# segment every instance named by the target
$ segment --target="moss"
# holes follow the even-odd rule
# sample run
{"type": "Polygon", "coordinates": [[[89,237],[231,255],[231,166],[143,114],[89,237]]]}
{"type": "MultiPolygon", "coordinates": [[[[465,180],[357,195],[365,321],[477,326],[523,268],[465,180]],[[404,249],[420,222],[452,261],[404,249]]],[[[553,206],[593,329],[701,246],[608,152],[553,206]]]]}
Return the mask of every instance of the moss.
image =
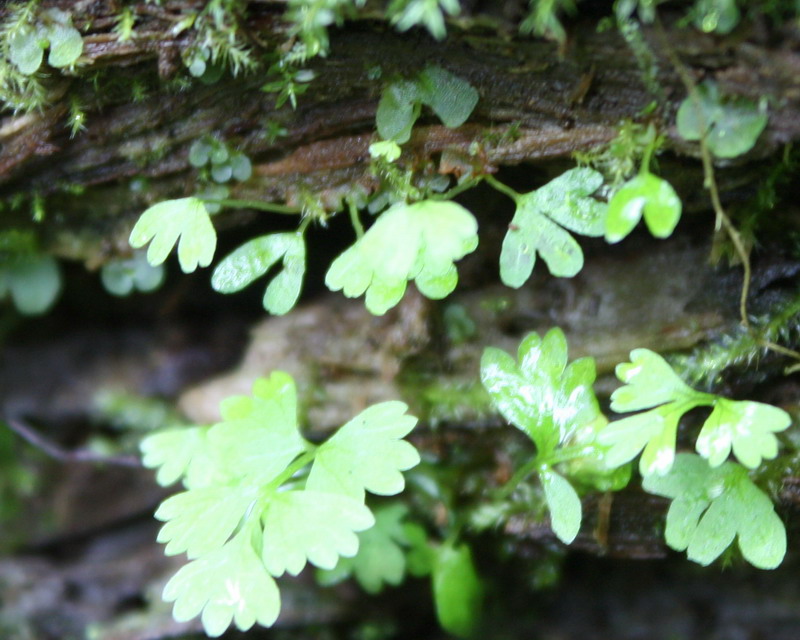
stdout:
{"type": "Polygon", "coordinates": [[[478,379],[459,378],[416,370],[405,370],[399,377],[399,383],[403,398],[411,405],[413,413],[420,417],[421,421],[434,427],[441,424],[467,425],[486,422],[488,418],[496,415],[496,411],[492,408],[490,398],[478,379]]]}

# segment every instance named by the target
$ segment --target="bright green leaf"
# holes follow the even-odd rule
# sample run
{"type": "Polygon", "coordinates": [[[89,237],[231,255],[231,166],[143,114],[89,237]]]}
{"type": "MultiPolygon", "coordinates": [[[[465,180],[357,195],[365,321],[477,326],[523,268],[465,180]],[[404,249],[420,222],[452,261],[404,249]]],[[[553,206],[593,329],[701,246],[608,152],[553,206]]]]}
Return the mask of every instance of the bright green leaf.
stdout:
{"type": "Polygon", "coordinates": [[[358,538],[355,533],[373,526],[374,519],[369,509],[360,502],[343,495],[308,490],[302,491],[294,490],[273,494],[262,515],[264,530],[262,559],[269,573],[277,577],[287,572],[295,576],[302,570],[307,561],[323,569],[332,569],[340,556],[353,557],[358,549],[358,538]]]}
{"type": "Polygon", "coordinates": [[[566,172],[538,190],[516,197],[517,208],[504,240],[500,260],[501,280],[508,286],[518,288],[527,281],[533,270],[537,251],[542,257],[552,274],[561,277],[572,277],[580,271],[583,265],[583,253],[576,241],[563,227],[587,236],[602,236],[607,205],[590,197],[602,183],[602,175],[589,168],[576,168],[566,172]]]}
{"type": "Polygon", "coordinates": [[[786,533],[782,522],[775,512],[770,498],[750,480],[745,469],[736,463],[726,462],[715,468],[710,467],[704,459],[692,454],[679,454],[670,472],[663,476],[654,475],[644,478],[643,486],[647,492],[673,499],[668,512],[665,532],[667,544],[678,551],[687,550],[688,558],[703,565],[711,564],[738,536],[738,545],[745,559],[758,568],[767,569],[775,568],[783,559],[786,549],[786,533]]]}
{"type": "Polygon", "coordinates": [[[164,589],[163,598],[169,602],[174,601],[173,617],[179,622],[188,621],[202,612],[202,623],[207,635],[214,637],[220,636],[233,621],[238,629],[245,632],[257,622],[265,626],[271,626],[277,618],[280,608],[280,595],[274,579],[268,574],[254,549],[252,541],[254,526],[245,526],[234,538],[221,547],[182,567],[169,581],[164,589]]]}
{"type": "Polygon", "coordinates": [[[777,407],[752,401],[735,401],[723,398],[716,399],[713,412],[705,422],[696,442],[696,450],[714,467],[719,466],[727,459],[732,449],[735,456],[745,467],[754,468],[761,464],[762,458],[771,459],[776,457],[778,450],[778,441],[774,434],[788,428],[791,423],[791,418],[788,413],[777,407]]]}
{"type": "Polygon", "coordinates": [[[551,527],[558,538],[566,544],[570,544],[578,534],[582,518],[582,509],[580,500],[577,493],[570,483],[562,476],[548,468],[544,467],[539,472],[539,477],[542,484],[551,519],[551,527]]]}
{"type": "Polygon", "coordinates": [[[276,371],[267,379],[259,379],[253,385],[253,396],[235,396],[224,401],[221,406],[224,421],[211,428],[208,435],[210,444],[219,460],[220,467],[227,469],[232,476],[239,477],[249,476],[252,482],[267,483],[274,479],[295,458],[308,447],[297,427],[296,389],[294,382],[288,374],[276,371]]]}
{"type": "Polygon", "coordinates": [[[457,275],[453,262],[473,251],[478,246],[477,223],[471,213],[455,202],[427,200],[410,205],[400,203],[393,206],[381,215],[364,236],[335,260],[326,274],[326,285],[333,291],[342,290],[347,297],[358,297],[366,291],[366,306],[374,314],[381,315],[398,303],[405,291],[407,281],[416,279],[418,289],[426,296],[437,299],[447,296],[456,285],[457,275]]]}
{"type": "Polygon", "coordinates": [[[637,411],[645,408],[649,411],[612,422],[599,433],[598,438],[600,443],[609,446],[608,463],[613,466],[626,463],[644,450],[640,463],[641,476],[667,473],[673,465],[678,422],[682,415],[694,407],[709,403],[713,396],[695,391],[683,383],[661,356],[646,349],[637,349],[631,352],[631,362],[618,365],[616,371],[617,377],[625,384],[612,394],[611,408],[615,411],[637,411]]]}
{"type": "Polygon", "coordinates": [[[620,241],[630,233],[644,214],[645,221],[650,231],[655,237],[664,238],[671,234],[680,218],[682,207],[680,199],[668,182],[650,173],[642,173],[625,183],[614,195],[609,203],[605,232],[605,237],[608,242],[614,243],[620,241]]]}
{"type": "Polygon", "coordinates": [[[664,474],[670,470],[674,461],[678,423],[682,414],[697,405],[669,403],[646,412],[611,422],[608,426],[599,433],[598,440],[601,444],[608,446],[607,461],[610,466],[624,465],[642,452],[639,467],[642,477],[654,474],[664,474]]]}
{"type": "Polygon", "coordinates": [[[518,366],[509,354],[494,348],[486,348],[481,361],[481,379],[495,406],[506,419],[523,431],[535,442],[541,456],[546,457],[560,444],[573,437],[575,433],[594,423],[601,415],[592,387],[596,375],[593,359],[587,358],[579,359],[567,365],[567,344],[562,331],[556,328],[549,331],[542,340],[536,333],[528,334],[519,347],[518,366]]]}
{"type": "Polygon", "coordinates": [[[464,544],[457,546],[446,544],[437,549],[433,571],[433,590],[438,620],[445,630],[460,638],[468,638],[473,634],[480,619],[483,599],[483,587],[474,565],[470,548],[464,544]]]}
{"type": "Polygon", "coordinates": [[[565,172],[533,192],[522,195],[521,199],[534,201],[537,208],[560,225],[576,233],[592,237],[597,237],[603,234],[607,205],[591,197],[603,184],[602,174],[588,167],[576,167],[565,172]]]}
{"type": "Polygon", "coordinates": [[[664,359],[655,352],[645,349],[636,349],[630,352],[630,362],[617,365],[615,374],[625,385],[617,389],[611,396],[611,409],[617,412],[634,411],[650,408],[676,399],[680,397],[693,398],[697,393],[685,384],[664,359]]]}
{"type": "Polygon", "coordinates": [[[194,196],[180,199],[161,202],[148,208],[140,217],[131,232],[129,242],[133,248],[140,248],[150,242],[147,254],[148,261],[154,266],[164,262],[178,241],[178,257],[182,270],[186,273],[192,272],[199,266],[208,266],[213,258],[216,247],[216,233],[207,211],[202,201],[194,196]]]}
{"type": "Polygon", "coordinates": [[[371,144],[369,148],[370,156],[374,158],[383,158],[389,162],[393,162],[399,158],[401,154],[401,148],[394,140],[383,140],[371,144]]]}
{"type": "Polygon", "coordinates": [[[330,438],[318,447],[307,485],[307,489],[326,492],[340,493],[363,502],[365,490],[380,495],[395,495],[404,489],[404,479],[401,472],[416,466],[421,459],[414,446],[402,439],[412,430],[417,421],[415,417],[404,414],[408,406],[396,400],[374,405],[363,411],[342,427],[330,438]]]}
{"type": "Polygon", "coordinates": [[[446,127],[453,128],[460,126],[467,120],[477,104],[479,97],[477,90],[467,82],[440,67],[427,67],[419,76],[419,83],[421,100],[432,109],[446,127]]]}
{"type": "Polygon", "coordinates": [[[714,410],[705,423],[696,444],[697,451],[709,460],[711,466],[719,466],[733,452],[742,463],[752,468],[758,465],[762,458],[774,458],[777,454],[777,441],[773,433],[786,429],[792,421],[785,412],[769,405],[746,401],[733,401],[711,394],[695,391],[682,382],[666,361],[654,352],[644,349],[631,351],[631,362],[618,365],[616,375],[625,384],[612,394],[611,408],[616,411],[629,411],[650,410],[611,423],[601,431],[598,438],[601,443],[610,447],[608,454],[609,464],[622,464],[634,458],[640,451],[644,450],[640,463],[640,472],[645,477],[656,473],[662,475],[669,471],[673,464],[678,423],[684,413],[697,406],[713,406],[714,410]]]}
{"type": "Polygon", "coordinates": [[[691,141],[698,140],[705,136],[709,148],[714,155],[721,158],[731,158],[745,153],[753,148],[758,138],[766,126],[768,119],[766,113],[752,102],[744,98],[723,100],[715,83],[707,81],[700,85],[681,103],[677,115],[677,126],[679,134],[685,139],[691,141]]]}
{"type": "Polygon", "coordinates": [[[242,289],[264,274],[279,260],[283,260],[283,268],[267,287],[263,301],[266,310],[276,315],[282,315],[288,312],[295,304],[300,294],[305,270],[305,243],[303,235],[297,232],[288,232],[266,235],[250,240],[225,258],[216,266],[211,282],[214,289],[222,293],[232,293],[242,289]]]}
{"type": "MultiPolygon", "coordinates": [[[[156,480],[161,486],[168,486],[185,476],[189,478],[196,476],[211,479],[214,475],[209,469],[207,428],[199,427],[189,427],[187,428],[168,429],[151,434],[144,438],[140,444],[143,465],[147,468],[157,469],[156,480]],[[199,463],[199,467],[192,472],[191,467],[199,463]]],[[[200,487],[196,484],[186,482],[189,488],[200,487]]]]}
{"type": "Polygon", "coordinates": [[[158,542],[167,544],[165,551],[166,556],[186,552],[190,559],[222,547],[234,532],[248,509],[257,497],[257,493],[252,487],[245,486],[221,486],[192,489],[174,495],[162,502],[155,514],[156,519],[166,522],[159,531],[158,542]]]}

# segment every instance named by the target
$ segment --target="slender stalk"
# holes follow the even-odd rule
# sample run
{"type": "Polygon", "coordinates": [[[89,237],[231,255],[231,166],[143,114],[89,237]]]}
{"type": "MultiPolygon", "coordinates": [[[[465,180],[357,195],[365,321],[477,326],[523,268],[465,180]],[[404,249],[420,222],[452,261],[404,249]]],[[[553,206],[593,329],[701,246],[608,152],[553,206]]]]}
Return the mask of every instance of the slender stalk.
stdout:
{"type": "Polygon", "coordinates": [[[67,463],[98,463],[129,467],[141,467],[142,463],[138,457],[133,455],[127,455],[111,456],[97,453],[86,449],[68,450],[41,434],[35,429],[20,419],[9,418],[5,421],[10,429],[30,444],[56,460],[67,463]]]}
{"type": "Polygon", "coordinates": [[[502,193],[503,193],[513,200],[517,201],[521,195],[506,185],[499,181],[491,175],[487,174],[483,179],[494,188],[502,193]]]}
{"type": "Polygon", "coordinates": [[[355,231],[357,239],[361,239],[364,235],[365,231],[363,226],[360,220],[358,210],[354,203],[350,202],[349,201],[348,206],[350,218],[351,223],[355,231]]]}
{"type": "MultiPolygon", "coordinates": [[[[724,228],[729,237],[742,264],[743,270],[743,284],[740,296],[739,312],[742,325],[749,330],[750,326],[747,307],[752,272],[749,256],[740,235],[725,211],[720,199],[710,150],[708,146],[706,134],[704,132],[700,139],[701,158],[704,172],[704,183],[710,194],[713,209],[716,216],[716,229],[724,228]]],[[[705,132],[706,126],[703,113],[700,107],[696,84],[666,38],[661,21],[657,18],[655,22],[659,36],[665,51],[684,85],[688,95],[693,102],[698,115],[700,129],[705,132]]]]}
{"type": "Polygon", "coordinates": [[[461,193],[476,186],[481,183],[481,178],[471,178],[442,193],[431,194],[428,199],[437,200],[450,200],[461,193]]]}
{"type": "Polygon", "coordinates": [[[293,215],[301,213],[298,208],[279,204],[253,200],[225,199],[212,199],[202,198],[203,202],[220,205],[224,207],[239,208],[249,208],[272,213],[285,214],[289,214],[293,215]]]}
{"type": "Polygon", "coordinates": [[[293,477],[298,472],[314,460],[316,453],[317,447],[310,445],[308,446],[312,447],[299,457],[294,460],[287,468],[272,480],[269,484],[264,487],[264,493],[270,493],[274,491],[284,483],[293,477]]]}

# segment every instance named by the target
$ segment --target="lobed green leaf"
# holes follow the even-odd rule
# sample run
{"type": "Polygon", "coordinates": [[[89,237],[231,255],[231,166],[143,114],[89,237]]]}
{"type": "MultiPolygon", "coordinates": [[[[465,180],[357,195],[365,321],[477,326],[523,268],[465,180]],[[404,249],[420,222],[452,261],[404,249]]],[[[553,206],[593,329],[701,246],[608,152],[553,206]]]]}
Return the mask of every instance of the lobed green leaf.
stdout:
{"type": "MultiPolygon", "coordinates": [[[[157,469],[156,480],[162,486],[171,485],[185,476],[210,479],[214,474],[210,472],[209,465],[213,464],[209,457],[209,447],[207,437],[208,429],[204,427],[189,427],[185,428],[163,430],[146,436],[140,443],[143,464],[146,468],[157,469]]],[[[188,482],[187,486],[191,488],[200,487],[195,483],[188,482]]]]}
{"type": "Polygon", "coordinates": [[[353,557],[358,549],[358,538],[356,532],[368,529],[376,522],[371,512],[363,503],[343,495],[310,490],[294,490],[277,493],[273,495],[262,513],[262,521],[264,526],[262,560],[269,573],[277,578],[286,572],[296,575],[303,569],[307,561],[322,569],[332,569],[340,556],[353,557]]]}
{"type": "Polygon", "coordinates": [[[528,335],[521,343],[518,354],[519,366],[512,357],[499,349],[486,348],[481,361],[481,379],[495,406],[506,419],[526,433],[535,443],[541,456],[546,457],[560,444],[570,439],[587,425],[594,423],[601,414],[592,387],[596,375],[594,362],[591,358],[578,359],[567,366],[566,339],[560,329],[554,328],[547,333],[543,339],[534,333],[528,335]]]}
{"type": "Polygon", "coordinates": [[[163,264],[177,242],[179,262],[184,273],[191,273],[199,266],[208,266],[213,258],[216,247],[216,233],[203,202],[194,196],[180,199],[161,202],[148,208],[140,217],[131,232],[129,242],[133,248],[140,248],[149,242],[147,257],[152,266],[163,264]]]}
{"type": "Polygon", "coordinates": [[[433,66],[427,68],[420,73],[418,81],[421,101],[430,107],[446,127],[453,128],[460,126],[467,120],[477,104],[479,97],[478,91],[467,82],[442,68],[433,66]]]}
{"type": "Polygon", "coordinates": [[[306,487],[311,490],[341,494],[363,502],[366,490],[379,495],[393,495],[401,492],[406,484],[401,472],[412,468],[419,463],[420,457],[414,446],[402,439],[413,429],[417,421],[415,417],[404,414],[408,407],[402,402],[390,401],[374,405],[363,411],[343,426],[328,440],[317,448],[315,458],[306,487]]]}
{"type": "Polygon", "coordinates": [[[714,155],[721,158],[730,158],[743,154],[753,148],[758,138],[766,126],[768,119],[766,113],[752,102],[744,98],[723,100],[715,83],[707,81],[700,85],[681,104],[678,110],[676,122],[679,134],[688,141],[700,140],[704,135],[709,148],[714,155]]]}
{"type": "Polygon", "coordinates": [[[101,272],[101,280],[106,290],[114,296],[127,296],[133,291],[150,292],[158,288],[163,282],[165,275],[165,271],[162,265],[151,266],[143,252],[135,252],[132,257],[110,261],[103,265],[101,272]]]}
{"type": "Polygon", "coordinates": [[[334,260],[326,275],[325,284],[333,291],[342,290],[347,297],[356,297],[366,292],[366,306],[374,314],[381,315],[399,302],[405,291],[407,281],[415,279],[421,292],[431,298],[438,299],[448,295],[457,284],[457,274],[453,263],[478,247],[477,224],[471,213],[454,202],[426,200],[410,205],[400,202],[383,213],[361,239],[334,260]]]}
{"type": "Polygon", "coordinates": [[[283,268],[267,287],[263,301],[266,310],[276,315],[283,315],[292,309],[299,297],[302,287],[302,280],[305,272],[306,252],[303,234],[296,232],[268,234],[247,242],[225,258],[216,266],[211,282],[214,289],[222,293],[231,293],[241,290],[263,275],[279,260],[283,260],[283,268]]]}
{"type": "Polygon", "coordinates": [[[769,569],[777,567],[783,559],[786,549],[786,533],[782,522],[775,512],[770,498],[750,480],[745,469],[736,463],[726,462],[715,468],[710,467],[704,459],[692,454],[679,454],[671,471],[663,476],[652,475],[643,479],[643,486],[647,491],[673,500],[668,512],[665,533],[667,544],[678,552],[686,549],[688,558],[702,565],[711,564],[737,537],[739,547],[745,559],[758,568],[769,569]]]}
{"type": "Polygon", "coordinates": [[[584,235],[597,236],[602,235],[607,205],[590,197],[601,185],[603,180],[601,174],[589,168],[576,168],[566,172],[537,190],[517,197],[516,201],[517,207],[503,243],[500,260],[501,281],[508,286],[519,288],[528,280],[535,265],[537,251],[541,256],[553,275],[560,277],[572,277],[582,269],[584,260],[582,250],[576,241],[563,227],[584,235]]]}
{"type": "Polygon", "coordinates": [[[618,242],[628,235],[638,223],[643,214],[649,230],[655,237],[665,238],[671,235],[680,218],[682,207],[680,199],[670,184],[666,181],[650,173],[642,173],[625,183],[614,195],[609,203],[605,227],[605,239],[612,244],[618,242]]]}
{"type": "Polygon", "coordinates": [[[408,509],[403,503],[396,503],[374,510],[375,523],[373,527],[359,533],[359,551],[353,558],[341,557],[334,569],[317,573],[321,583],[325,586],[335,584],[353,575],[364,590],[371,594],[381,593],[385,584],[396,586],[402,582],[406,572],[406,549],[410,544],[407,538],[404,520],[408,513],[408,509]]]}
{"type": "Polygon", "coordinates": [[[704,424],[696,442],[696,451],[706,459],[712,467],[720,466],[729,456],[732,450],[739,462],[752,469],[757,467],[764,458],[773,460],[778,454],[778,441],[774,434],[788,428],[791,423],[791,416],[781,409],[771,405],[750,401],[735,401],[724,398],[716,398],[714,409],[704,424]]]}
{"type": "Polygon", "coordinates": [[[309,446],[299,433],[297,422],[296,389],[293,379],[286,373],[277,371],[272,373],[269,379],[259,379],[254,383],[252,396],[236,396],[225,400],[221,406],[223,421],[210,429],[208,436],[209,442],[215,453],[220,468],[228,469],[232,477],[241,478],[246,476],[253,483],[269,483],[309,446]]]}
{"type": "Polygon", "coordinates": [[[686,385],[663,358],[656,353],[647,349],[636,349],[630,352],[630,362],[617,365],[615,374],[625,384],[611,394],[611,407],[615,412],[634,411],[649,408],[681,398],[688,401],[703,396],[686,385]]]}
{"type": "Polygon", "coordinates": [[[169,602],[174,602],[173,615],[177,622],[188,621],[202,612],[202,623],[207,635],[214,637],[222,635],[232,622],[242,631],[250,629],[256,622],[265,626],[271,626],[277,618],[280,608],[280,595],[274,579],[268,574],[253,547],[253,527],[246,525],[234,538],[221,547],[185,565],[172,577],[164,588],[163,599],[169,602]]]}
{"type": "Polygon", "coordinates": [[[379,135],[385,140],[393,140],[399,144],[403,144],[409,140],[412,128],[421,111],[420,102],[420,92],[417,82],[402,80],[392,83],[383,90],[376,114],[376,123],[379,135]]]}
{"type": "Polygon", "coordinates": [[[185,552],[192,559],[222,547],[232,535],[250,506],[256,500],[257,493],[252,486],[214,486],[192,489],[174,495],[162,502],[155,514],[156,518],[165,522],[159,532],[157,540],[161,543],[166,543],[165,555],[174,555],[185,552]]]}

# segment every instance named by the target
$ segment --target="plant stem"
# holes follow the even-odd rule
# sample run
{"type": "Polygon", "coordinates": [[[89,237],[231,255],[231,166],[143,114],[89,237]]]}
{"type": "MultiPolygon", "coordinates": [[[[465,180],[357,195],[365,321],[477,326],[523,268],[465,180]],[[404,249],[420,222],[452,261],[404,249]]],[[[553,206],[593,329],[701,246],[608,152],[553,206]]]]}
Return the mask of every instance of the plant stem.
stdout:
{"type": "Polygon", "coordinates": [[[503,193],[513,200],[517,201],[521,195],[506,185],[499,181],[492,175],[488,174],[484,176],[484,180],[494,188],[502,193],[503,193]]]}
{"type": "Polygon", "coordinates": [[[476,186],[481,183],[481,178],[471,178],[442,193],[434,194],[429,195],[429,199],[434,200],[450,200],[461,193],[476,186]]]}
{"type": "Polygon", "coordinates": [[[500,501],[508,498],[525,478],[539,468],[542,464],[538,457],[536,456],[517,470],[509,480],[498,491],[496,496],[500,501]]]}
{"type": "Polygon", "coordinates": [[[284,483],[290,479],[298,472],[314,460],[316,453],[317,447],[309,444],[309,449],[299,457],[294,460],[288,467],[264,487],[264,493],[269,494],[276,490],[284,483]]]}
{"type": "Polygon", "coordinates": [[[364,235],[365,231],[359,217],[358,209],[352,202],[348,202],[348,206],[351,223],[355,231],[357,239],[361,239],[364,235]]]}
{"type": "Polygon", "coordinates": [[[253,200],[223,199],[210,199],[202,198],[203,202],[214,204],[218,204],[224,207],[239,208],[249,208],[272,213],[285,214],[298,214],[302,212],[297,208],[279,204],[253,200]]]}

